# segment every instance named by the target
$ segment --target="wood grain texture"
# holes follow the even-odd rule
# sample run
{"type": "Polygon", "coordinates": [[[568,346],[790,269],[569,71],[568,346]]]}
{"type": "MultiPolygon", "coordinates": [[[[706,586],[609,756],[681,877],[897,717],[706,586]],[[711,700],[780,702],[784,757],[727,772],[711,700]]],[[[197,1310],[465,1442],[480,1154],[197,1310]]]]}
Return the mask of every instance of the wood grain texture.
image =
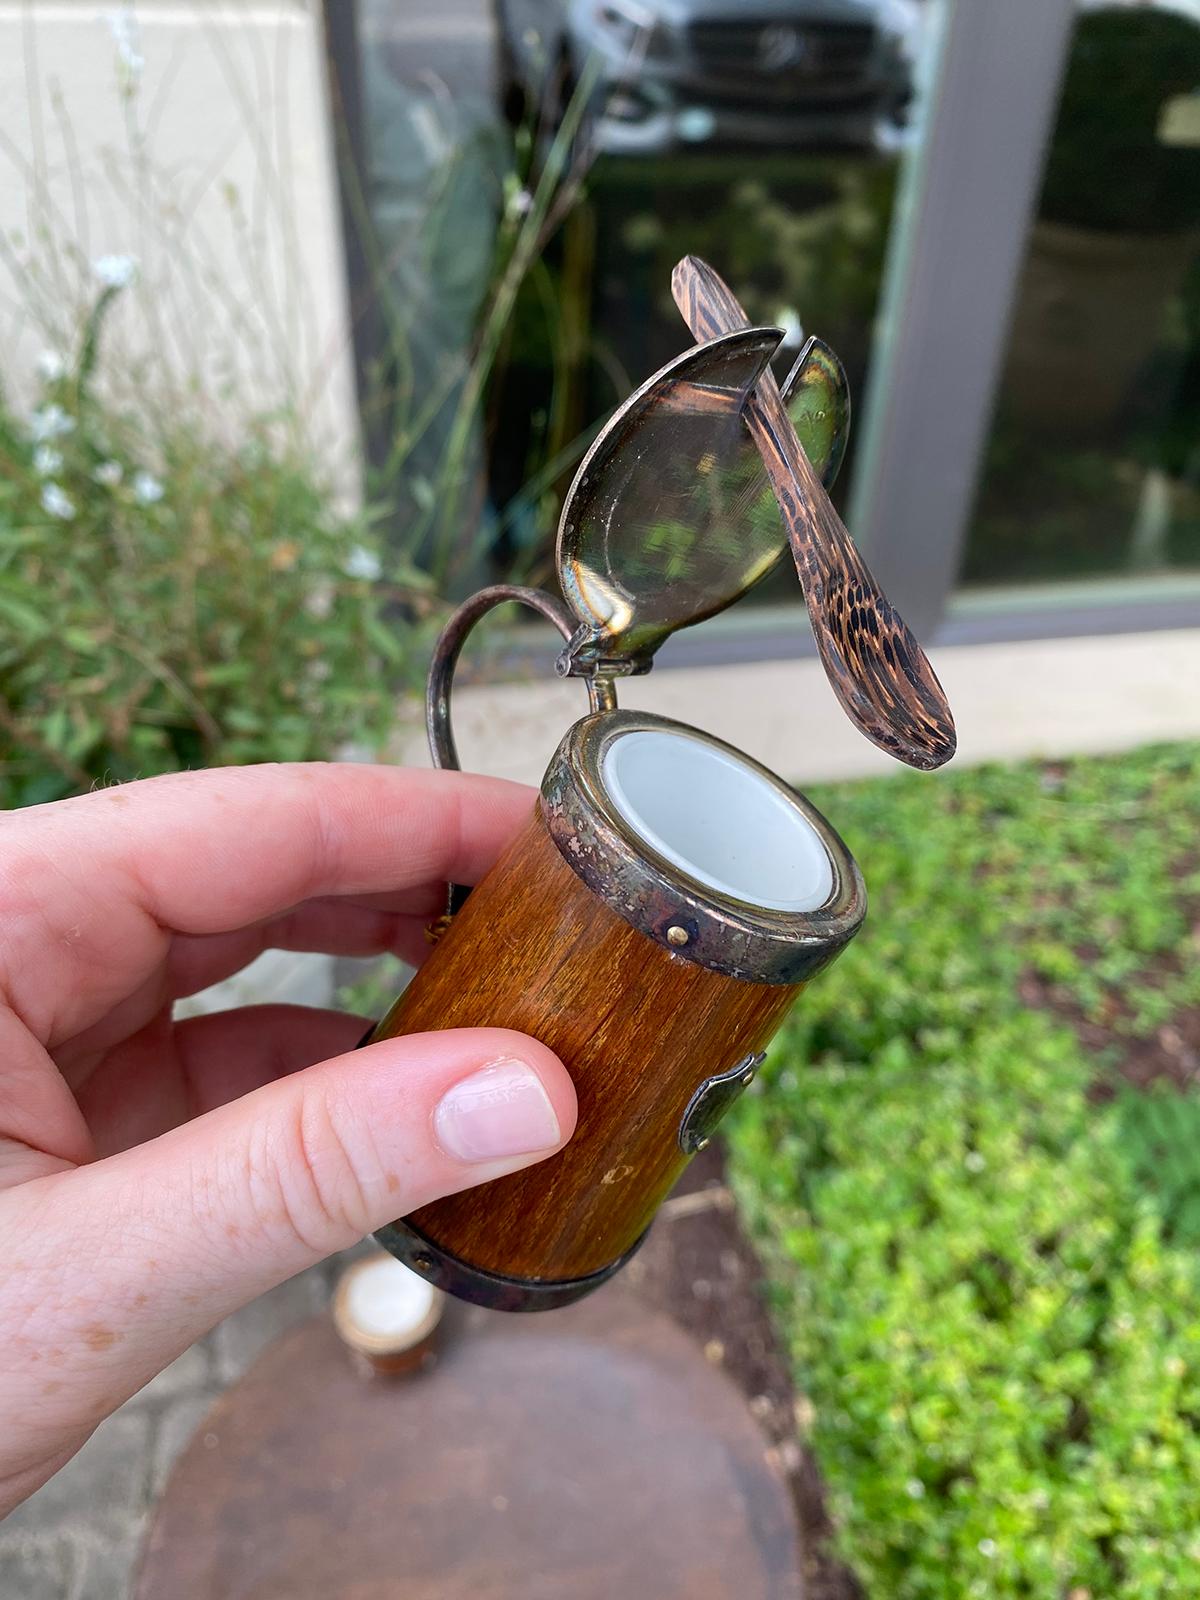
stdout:
{"type": "Polygon", "coordinates": [[[563,859],[546,829],[539,804],[526,827],[467,900],[404,995],[384,1020],[376,1037],[463,1026],[503,1026],[528,1033],[558,1053],[572,1075],[580,1104],[577,1132],[565,1150],[544,1163],[422,1209],[411,1220],[436,1243],[471,1265],[513,1277],[564,1280],[598,1271],[635,1244],[687,1161],[676,1143],[680,1120],[694,1090],[704,1079],[764,1046],[778,1028],[800,986],[751,984],[705,969],[655,944],[597,899],[563,859]]]}
{"type": "MultiPolygon", "coordinates": [[[[768,369],[759,381],[746,412],[748,427],[762,456],[787,529],[820,655],[833,689],[853,722],[872,742],[913,767],[932,770],[950,759],[957,747],[953,719],[945,694],[920,644],[876,584],[798,440],[775,378],[768,369]]],[[[699,258],[687,257],[676,266],[672,281],[673,297],[696,340],[707,341],[751,324],[739,302],[716,272],[699,258]]]]}

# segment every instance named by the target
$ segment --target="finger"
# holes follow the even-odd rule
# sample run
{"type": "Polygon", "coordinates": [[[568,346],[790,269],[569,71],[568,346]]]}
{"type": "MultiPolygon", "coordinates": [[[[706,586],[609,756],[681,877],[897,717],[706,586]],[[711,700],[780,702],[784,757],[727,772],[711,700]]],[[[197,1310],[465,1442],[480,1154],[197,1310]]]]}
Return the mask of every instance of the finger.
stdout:
{"type": "Polygon", "coordinates": [[[426,920],[369,909],[354,901],[341,902],[328,898],[310,902],[278,918],[232,933],[194,937],[180,936],[173,940],[165,974],[161,967],[102,1019],[56,1049],[53,1059],[77,1097],[109,1053],[132,1039],[175,1001],[192,995],[241,971],[268,949],[359,958],[392,954],[416,968],[430,953],[426,920]]]}
{"type": "Polygon", "coordinates": [[[274,916],[307,899],[332,894],[378,894],[451,878],[470,883],[481,875],[528,811],[531,792],[516,785],[458,774],[348,765],[308,764],[177,774],[10,814],[0,819],[0,913],[5,931],[0,968],[0,1160],[22,1145],[55,1160],[82,1161],[91,1153],[88,1131],[66,1083],[46,1051],[82,1033],[155,980],[175,930],[200,935],[229,930],[274,916]]]}
{"type": "Polygon", "coordinates": [[[281,917],[233,933],[201,936],[180,936],[173,943],[169,960],[167,983],[172,998],[183,998],[235,974],[268,949],[321,953],[354,959],[391,954],[415,966],[430,952],[426,933],[431,917],[368,909],[353,902],[340,903],[326,899],[310,902],[281,917]]]}
{"type": "Polygon", "coordinates": [[[0,1256],[22,1262],[4,1313],[6,1431],[0,1442],[0,1478],[30,1489],[29,1474],[81,1441],[89,1428],[216,1322],[246,1300],[387,1222],[444,1195],[513,1171],[556,1151],[574,1128],[575,1098],[568,1075],[550,1051],[521,1035],[501,1030],[451,1030],[388,1040],[278,1080],[138,1148],[67,1173],[40,1179],[0,1196],[0,1256]],[[61,1355],[49,1384],[40,1358],[51,1347],[61,1355]]]}
{"type": "Polygon", "coordinates": [[[53,1045],[82,1031],[146,980],[166,952],[170,930],[199,936],[233,930],[280,915],[306,900],[327,895],[378,894],[446,880],[476,882],[528,812],[531,794],[521,786],[449,772],[424,772],[358,765],[305,765],[223,769],[162,777],[14,814],[6,818],[0,896],[5,912],[4,975],[10,1003],[41,1042],[53,1045]]]}
{"type": "Polygon", "coordinates": [[[343,1012],[293,1005],[263,1005],[236,1008],[149,1029],[103,1062],[75,1090],[92,1135],[97,1156],[106,1156],[143,1143],[279,1078],[356,1048],[369,1026],[368,1019],[343,1012]]]}
{"type": "Polygon", "coordinates": [[[204,1115],[267,1084],[318,1063],[357,1050],[370,1023],[368,1019],[350,1013],[287,1005],[242,1008],[187,1020],[175,1026],[177,1046],[191,1092],[192,1115],[204,1115]]]}

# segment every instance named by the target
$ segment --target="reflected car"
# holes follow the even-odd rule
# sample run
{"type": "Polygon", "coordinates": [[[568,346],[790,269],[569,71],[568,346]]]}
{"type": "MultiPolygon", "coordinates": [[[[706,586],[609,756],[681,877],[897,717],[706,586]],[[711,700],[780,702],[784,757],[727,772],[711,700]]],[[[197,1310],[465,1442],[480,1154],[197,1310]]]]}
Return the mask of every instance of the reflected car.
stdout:
{"type": "Polygon", "coordinates": [[[903,141],[913,90],[913,68],[924,14],[916,0],[495,0],[501,92],[509,117],[516,121],[534,105],[553,127],[590,64],[599,77],[588,107],[589,132],[598,150],[613,154],[654,154],[686,146],[893,147],[903,141]]]}

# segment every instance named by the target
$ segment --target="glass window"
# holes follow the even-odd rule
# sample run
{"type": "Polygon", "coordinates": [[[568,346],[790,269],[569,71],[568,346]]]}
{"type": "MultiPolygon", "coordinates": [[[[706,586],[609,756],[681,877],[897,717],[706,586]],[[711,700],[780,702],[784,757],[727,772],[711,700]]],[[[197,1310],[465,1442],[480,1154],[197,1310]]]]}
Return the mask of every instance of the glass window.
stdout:
{"type": "MultiPolygon", "coordinates": [[[[909,0],[501,0],[451,0],[432,8],[403,0],[360,0],[360,52],[374,273],[385,289],[365,385],[377,473],[396,505],[394,540],[457,588],[500,576],[549,581],[556,513],[576,463],[609,410],[689,341],[670,295],[671,266],[687,252],[709,258],[736,289],[753,318],[786,327],[785,366],[809,331],[820,334],[840,353],[856,396],[868,380],[882,275],[900,165],[914,137],[914,110],[932,7],[909,0]]],[[[835,497],[843,504],[855,474],[854,433],[835,497]]],[[[782,572],[775,595],[798,599],[794,577],[782,572]]]]}
{"type": "Polygon", "coordinates": [[[1012,319],[1005,365],[965,554],[962,581],[978,586],[1200,568],[1200,9],[1183,4],[1080,7],[1012,319]]]}

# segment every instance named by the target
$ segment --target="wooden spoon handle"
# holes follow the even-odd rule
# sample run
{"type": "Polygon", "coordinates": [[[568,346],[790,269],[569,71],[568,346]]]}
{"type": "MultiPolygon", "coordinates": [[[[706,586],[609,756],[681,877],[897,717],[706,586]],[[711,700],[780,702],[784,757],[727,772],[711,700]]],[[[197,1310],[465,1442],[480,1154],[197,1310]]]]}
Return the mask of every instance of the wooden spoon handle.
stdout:
{"type": "MultiPolygon", "coordinates": [[[[833,690],[852,721],[869,740],[910,765],[926,770],[940,766],[954,754],[957,739],[947,698],[921,646],[875,582],[801,446],[773,375],[768,369],[761,378],[747,406],[746,419],[778,502],[799,574],[818,649],[833,690]]],[[[751,324],[739,302],[719,275],[699,258],[688,256],[675,267],[672,283],[673,296],[694,338],[703,342],[751,324]]]]}

